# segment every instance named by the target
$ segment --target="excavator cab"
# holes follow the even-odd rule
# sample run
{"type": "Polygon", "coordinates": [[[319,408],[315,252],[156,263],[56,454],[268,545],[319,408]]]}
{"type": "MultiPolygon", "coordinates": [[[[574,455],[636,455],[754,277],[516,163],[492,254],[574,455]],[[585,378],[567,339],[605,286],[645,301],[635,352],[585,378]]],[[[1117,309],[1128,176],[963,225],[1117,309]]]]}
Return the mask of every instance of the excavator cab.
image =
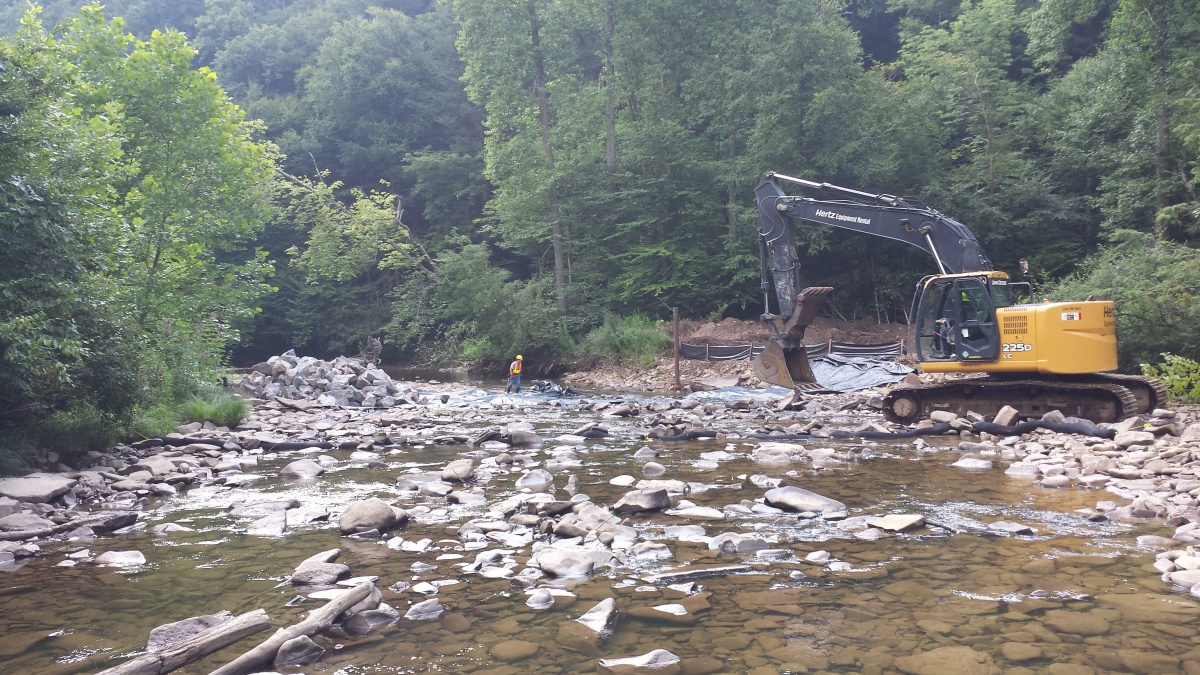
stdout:
{"type": "Polygon", "coordinates": [[[917,316],[916,345],[918,358],[921,362],[972,361],[996,361],[1000,352],[1000,336],[996,320],[996,304],[993,300],[988,277],[978,275],[938,275],[922,280],[917,301],[917,316]]]}

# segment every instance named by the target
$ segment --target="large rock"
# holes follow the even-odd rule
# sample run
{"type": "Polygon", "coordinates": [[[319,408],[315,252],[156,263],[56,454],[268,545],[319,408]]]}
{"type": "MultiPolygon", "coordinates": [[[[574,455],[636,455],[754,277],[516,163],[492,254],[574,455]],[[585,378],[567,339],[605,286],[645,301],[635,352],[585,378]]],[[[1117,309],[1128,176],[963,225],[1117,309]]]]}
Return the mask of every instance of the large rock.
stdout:
{"type": "Polygon", "coordinates": [[[364,500],[350,504],[339,518],[339,527],[342,534],[351,534],[374,529],[383,532],[391,529],[401,523],[396,511],[388,504],[379,498],[369,498],[364,500]]]}
{"type": "Polygon", "coordinates": [[[595,567],[595,559],[583,550],[565,550],[549,548],[541,551],[534,555],[534,559],[540,568],[549,575],[555,577],[583,577],[589,575],[595,567]]]}
{"type": "Polygon", "coordinates": [[[129,469],[132,471],[148,471],[154,476],[160,476],[176,472],[176,465],[169,459],[160,455],[153,455],[140,460],[129,469]]]}
{"type": "Polygon", "coordinates": [[[340,549],[331,549],[312,556],[301,563],[292,574],[291,579],[292,584],[296,586],[331,586],[341,579],[350,575],[350,568],[346,565],[332,562],[340,556],[340,549]]]}
{"type": "Polygon", "coordinates": [[[788,486],[768,490],[765,494],[766,503],[771,506],[799,512],[829,512],[844,511],[846,507],[843,503],[801,488],[788,486]]]}
{"type": "Polygon", "coordinates": [[[20,477],[0,479],[0,495],[22,502],[31,502],[42,503],[51,501],[64,494],[77,484],[77,480],[54,474],[34,473],[20,477]]]}
{"type": "Polygon", "coordinates": [[[659,489],[657,490],[636,490],[626,493],[612,508],[613,512],[621,515],[646,511],[657,511],[670,507],[670,499],[666,490],[659,489]]]}
{"type": "Polygon", "coordinates": [[[0,531],[10,531],[33,530],[52,527],[56,524],[49,520],[28,512],[18,512],[0,518],[0,531]]]}
{"type": "Polygon", "coordinates": [[[311,459],[301,459],[292,462],[285,466],[280,472],[280,476],[285,478],[302,479],[313,479],[323,474],[325,470],[320,464],[311,459]]]}
{"type": "Polygon", "coordinates": [[[889,514],[882,517],[873,517],[866,520],[868,526],[887,531],[898,532],[904,532],[910,530],[919,528],[925,526],[925,517],[917,514],[889,514]]]}
{"type": "Polygon", "coordinates": [[[126,567],[133,567],[143,565],[147,562],[142,552],[136,551],[110,551],[101,554],[95,559],[96,564],[103,566],[126,567]]]}
{"type": "Polygon", "coordinates": [[[1151,445],[1155,442],[1155,437],[1153,433],[1146,431],[1131,431],[1122,431],[1117,433],[1114,441],[1120,448],[1127,448],[1133,445],[1151,445]]]}
{"type": "Polygon", "coordinates": [[[633,657],[610,659],[601,659],[598,665],[602,671],[616,675],[640,675],[644,674],[667,675],[681,672],[680,657],[664,649],[656,649],[646,654],[633,657]]]}
{"type": "Polygon", "coordinates": [[[469,459],[460,459],[450,462],[441,472],[440,477],[442,481],[464,483],[470,480],[474,475],[475,468],[473,460],[469,459]]]}
{"type": "Polygon", "coordinates": [[[894,665],[902,672],[911,675],[996,675],[1001,671],[994,665],[990,654],[979,652],[965,646],[952,646],[939,648],[919,654],[897,658],[894,665]]]}
{"type": "Polygon", "coordinates": [[[1085,636],[1094,636],[1103,635],[1109,632],[1110,626],[1109,622],[1099,615],[1086,612],[1057,609],[1048,611],[1044,617],[1044,623],[1057,632],[1074,635],[1085,636]]]}
{"type": "Polygon", "coordinates": [[[272,665],[276,668],[283,668],[289,666],[300,666],[314,663],[322,656],[325,650],[314,642],[310,637],[302,635],[287,641],[282,644],[275,657],[272,665]]]}
{"type": "Polygon", "coordinates": [[[193,617],[159,626],[151,630],[146,647],[148,652],[157,652],[184,641],[200,633],[225,623],[233,616],[227,612],[222,612],[217,614],[193,617]]]}

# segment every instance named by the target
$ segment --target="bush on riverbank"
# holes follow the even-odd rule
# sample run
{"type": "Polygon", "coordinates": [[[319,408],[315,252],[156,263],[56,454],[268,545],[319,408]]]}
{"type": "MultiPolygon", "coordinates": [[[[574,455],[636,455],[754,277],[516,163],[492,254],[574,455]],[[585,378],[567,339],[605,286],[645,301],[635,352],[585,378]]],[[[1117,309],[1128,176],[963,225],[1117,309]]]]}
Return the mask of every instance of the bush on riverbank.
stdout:
{"type": "Polygon", "coordinates": [[[577,356],[601,356],[614,362],[625,363],[635,363],[645,367],[653,365],[655,358],[669,354],[672,344],[662,322],[652,320],[641,314],[622,317],[614,314],[607,314],[602,325],[592,330],[584,336],[577,349],[577,356]]]}

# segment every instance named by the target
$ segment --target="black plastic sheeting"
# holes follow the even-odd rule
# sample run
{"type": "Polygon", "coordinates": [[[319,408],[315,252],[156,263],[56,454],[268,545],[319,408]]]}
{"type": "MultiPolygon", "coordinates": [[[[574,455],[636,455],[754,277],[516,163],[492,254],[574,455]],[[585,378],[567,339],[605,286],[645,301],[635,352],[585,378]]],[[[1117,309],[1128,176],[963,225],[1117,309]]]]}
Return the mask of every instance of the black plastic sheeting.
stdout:
{"type": "Polygon", "coordinates": [[[815,357],[810,357],[810,364],[814,375],[822,389],[808,391],[812,393],[845,393],[893,383],[901,380],[914,369],[891,360],[858,356],[846,356],[834,354],[815,357]]]}
{"type": "MultiPolygon", "coordinates": [[[[897,357],[903,355],[903,343],[898,341],[886,343],[863,345],[844,343],[834,341],[804,346],[810,358],[826,355],[872,357],[876,358],[897,357]]],[[[765,349],[765,345],[731,345],[727,346],[709,345],[699,345],[683,343],[680,348],[680,354],[683,359],[718,361],[751,359],[757,356],[765,349]]]]}

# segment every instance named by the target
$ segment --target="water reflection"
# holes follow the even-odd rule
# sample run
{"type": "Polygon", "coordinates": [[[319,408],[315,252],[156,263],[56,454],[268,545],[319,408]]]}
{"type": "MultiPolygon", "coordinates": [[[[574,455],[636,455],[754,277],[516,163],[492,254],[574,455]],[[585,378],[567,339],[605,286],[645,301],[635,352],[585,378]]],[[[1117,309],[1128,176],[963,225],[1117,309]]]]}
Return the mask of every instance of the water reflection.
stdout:
{"type": "MultiPolygon", "coordinates": [[[[404,621],[364,638],[337,633],[315,638],[328,652],[304,673],[595,673],[597,661],[666,649],[684,658],[689,673],[856,672],[1133,672],[1194,672],[1198,610],[1186,596],[1169,592],[1152,566],[1155,552],[1137,548],[1136,535],[1164,532],[1160,525],[1093,522],[1083,513],[1108,493],[1046,490],[992,471],[966,472],[950,466],[957,454],[916,453],[911,443],[871,444],[822,439],[811,444],[869,457],[827,469],[803,462],[782,465],[754,463],[752,441],[655,442],[640,439],[635,420],[605,420],[614,436],[575,449],[582,463],[555,473],[557,487],[573,473],[581,493],[610,506],[629,489],[609,483],[617,474],[642,475],[633,453],[646,444],[657,450],[667,478],[686,481],[696,488],[678,499],[722,512],[721,519],[685,518],[659,513],[628,518],[644,539],[668,545],[671,559],[615,563],[586,580],[559,584],[575,595],[542,612],[527,607],[525,590],[511,581],[461,573],[456,565],[475,559],[458,535],[460,525],[486,514],[486,506],[461,506],[395,489],[396,475],[439,466],[478,449],[460,446],[389,447],[379,453],[384,469],[339,450],[328,451],[340,464],[318,481],[277,480],[278,469],[297,456],[267,456],[254,471],[271,478],[241,489],[199,488],[174,498],[150,515],[149,525],[170,522],[191,528],[164,536],[143,533],[74,544],[46,544],[53,552],[0,577],[0,671],[16,673],[92,673],[116,663],[114,657],[136,653],[154,626],[194,615],[264,608],[279,626],[297,622],[312,603],[287,606],[298,594],[285,579],[299,562],[322,550],[338,547],[355,575],[380,575],[379,587],[457,579],[436,592],[448,613],[435,622],[404,621]],[[399,534],[408,541],[431,540],[428,549],[410,553],[376,542],[345,539],[320,522],[278,539],[241,535],[249,519],[229,515],[231,505],[284,498],[338,511],[350,500],[375,495],[407,508],[427,507],[399,534]],[[759,475],[777,478],[846,503],[849,518],[839,521],[754,511],[764,491],[753,482],[759,475]],[[607,597],[615,597],[623,618],[596,655],[560,647],[560,626],[607,597]],[[141,568],[55,567],[68,553],[85,546],[94,552],[140,549],[148,562],[141,568]],[[690,596],[646,576],[684,566],[744,563],[745,572],[696,580],[690,596]],[[698,525],[709,538],[729,531],[761,537],[774,551],[768,555],[720,553],[677,527],[698,525]],[[921,513],[932,527],[876,540],[859,517],[891,513],[921,513]],[[1003,520],[1033,528],[1029,535],[999,535],[987,526],[1003,520]],[[534,656],[506,663],[512,641],[537,645],[534,656]],[[673,618],[648,610],[684,601],[697,608],[673,618]],[[727,452],[720,460],[698,461],[702,453],[727,452]],[[822,550],[829,556],[823,565],[805,561],[822,550]]],[[[493,407],[497,392],[479,389],[458,392],[426,411],[457,433],[518,419],[531,421],[549,439],[597,418],[577,401],[520,397],[493,407]]],[[[483,486],[492,505],[517,492],[516,471],[495,473],[483,486]]],[[[205,673],[265,638],[262,634],[180,672],[205,673]]],[[[410,590],[383,594],[401,612],[425,597],[410,590]]],[[[564,444],[549,442],[536,459],[544,460],[564,444]]],[[[531,554],[526,546],[513,554],[521,569],[531,554]]]]}

